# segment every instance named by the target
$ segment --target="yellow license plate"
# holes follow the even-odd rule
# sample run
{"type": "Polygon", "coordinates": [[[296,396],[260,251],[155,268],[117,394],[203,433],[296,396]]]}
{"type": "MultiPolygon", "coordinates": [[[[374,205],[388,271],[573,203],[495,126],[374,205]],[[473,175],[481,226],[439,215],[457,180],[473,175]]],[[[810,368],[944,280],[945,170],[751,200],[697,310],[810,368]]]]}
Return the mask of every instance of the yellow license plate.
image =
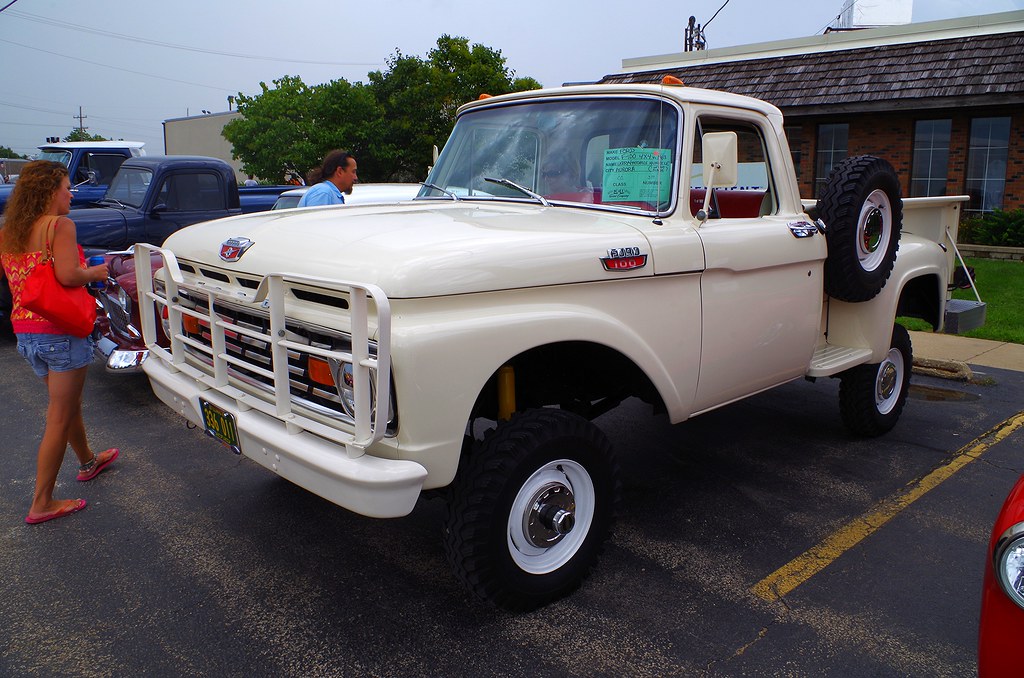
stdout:
{"type": "Polygon", "coordinates": [[[236,454],[240,454],[240,447],[237,429],[234,416],[213,404],[200,398],[201,409],[206,433],[227,446],[236,454]]]}

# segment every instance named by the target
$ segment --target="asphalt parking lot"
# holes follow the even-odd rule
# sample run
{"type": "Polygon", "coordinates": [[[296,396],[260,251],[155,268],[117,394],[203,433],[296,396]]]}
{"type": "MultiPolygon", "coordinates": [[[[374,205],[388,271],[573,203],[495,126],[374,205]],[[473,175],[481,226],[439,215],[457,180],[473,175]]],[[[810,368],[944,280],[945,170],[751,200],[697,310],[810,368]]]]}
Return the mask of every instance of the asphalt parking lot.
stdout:
{"type": "Polygon", "coordinates": [[[912,397],[896,430],[879,440],[852,440],[841,427],[835,381],[797,382],[673,427],[633,400],[598,421],[618,450],[625,476],[620,518],[597,570],[576,594],[536,612],[516,616],[470,599],[447,569],[440,538],[441,500],[425,498],[406,519],[383,521],[356,516],[289,484],[191,429],[153,397],[144,378],[107,376],[98,362],[91,367],[85,401],[85,417],[95,447],[121,446],[122,458],[94,481],[78,485],[70,452],[58,482],[58,496],[87,498],[90,506],[78,515],[34,527],[23,524],[34,478],[35,448],[43,427],[44,391],[16,351],[12,337],[0,337],[3,471],[0,476],[0,675],[447,676],[818,676],[973,676],[981,581],[989,530],[1003,499],[1024,466],[1024,373],[985,367],[970,385],[914,375],[912,397]]]}

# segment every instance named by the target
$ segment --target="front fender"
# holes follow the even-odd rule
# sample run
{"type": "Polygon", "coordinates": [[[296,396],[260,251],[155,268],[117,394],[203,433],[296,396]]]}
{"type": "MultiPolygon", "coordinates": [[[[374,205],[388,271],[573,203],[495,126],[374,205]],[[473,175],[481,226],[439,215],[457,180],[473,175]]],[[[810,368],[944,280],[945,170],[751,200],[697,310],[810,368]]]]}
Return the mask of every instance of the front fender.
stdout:
{"type": "Polygon", "coordinates": [[[889,350],[892,325],[899,309],[901,296],[912,282],[917,290],[934,290],[935,300],[939,318],[943,316],[946,297],[945,293],[948,276],[947,255],[936,242],[904,232],[902,236],[894,268],[885,286],[877,296],[866,302],[850,303],[832,299],[826,299],[826,328],[828,343],[855,348],[869,348],[872,352],[871,363],[880,362],[889,350]]]}
{"type": "Polygon", "coordinates": [[[657,390],[674,422],[688,417],[695,395],[700,360],[701,338],[699,278],[696,274],[574,285],[570,295],[565,286],[414,300],[393,300],[392,351],[396,406],[399,413],[398,452],[401,458],[414,460],[429,468],[428,488],[446,484],[454,475],[467,423],[479,393],[497,369],[515,357],[540,346],[577,341],[603,345],[625,356],[645,374],[657,390]]]}

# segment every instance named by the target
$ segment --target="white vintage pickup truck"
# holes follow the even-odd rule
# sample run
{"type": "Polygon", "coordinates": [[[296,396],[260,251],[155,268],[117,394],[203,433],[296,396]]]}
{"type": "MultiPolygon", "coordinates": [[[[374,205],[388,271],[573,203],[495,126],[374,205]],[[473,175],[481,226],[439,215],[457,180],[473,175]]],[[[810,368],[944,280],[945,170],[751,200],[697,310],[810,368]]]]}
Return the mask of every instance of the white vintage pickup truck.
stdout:
{"type": "Polygon", "coordinates": [[[942,329],[961,197],[901,201],[898,177],[885,161],[864,155],[841,162],[814,207],[802,205],[779,110],[756,99],[670,84],[576,86],[483,98],[461,107],[454,130],[416,200],[404,203],[310,208],[233,217],[190,227],[170,236],[162,248],[139,246],[135,252],[144,330],[151,354],[143,366],[158,397],[192,423],[268,469],[340,506],[371,517],[397,517],[411,512],[424,490],[446,488],[445,547],[456,575],[480,598],[513,610],[533,609],[574,589],[592,568],[610,531],[620,486],[617,457],[593,419],[633,396],[678,422],[796,379],[839,377],[842,420],[856,434],[877,436],[894,427],[906,401],[912,358],[910,338],[894,317],[919,317],[942,329]],[[161,322],[171,345],[156,343],[161,322]],[[151,251],[164,259],[153,277],[151,251]]]}

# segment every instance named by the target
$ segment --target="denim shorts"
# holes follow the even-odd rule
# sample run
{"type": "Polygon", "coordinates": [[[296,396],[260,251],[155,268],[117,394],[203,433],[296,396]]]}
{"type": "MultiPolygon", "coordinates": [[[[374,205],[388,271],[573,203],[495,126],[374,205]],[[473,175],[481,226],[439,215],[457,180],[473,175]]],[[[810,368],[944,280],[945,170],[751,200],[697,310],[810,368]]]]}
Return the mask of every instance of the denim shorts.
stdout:
{"type": "Polygon", "coordinates": [[[17,350],[28,362],[38,377],[45,377],[50,371],[59,372],[75,370],[87,366],[93,361],[95,342],[91,335],[83,338],[66,335],[35,333],[18,333],[17,338],[17,350]]]}

